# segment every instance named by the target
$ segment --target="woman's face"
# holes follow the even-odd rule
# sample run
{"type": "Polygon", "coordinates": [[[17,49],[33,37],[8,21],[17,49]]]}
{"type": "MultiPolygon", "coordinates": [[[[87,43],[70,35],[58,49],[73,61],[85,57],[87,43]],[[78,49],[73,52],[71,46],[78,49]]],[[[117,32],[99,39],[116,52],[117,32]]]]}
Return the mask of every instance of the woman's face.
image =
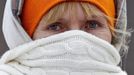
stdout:
{"type": "MultiPolygon", "coordinates": [[[[46,22],[44,18],[46,17],[44,17],[42,18],[33,35],[33,38],[34,40],[47,37],[55,34],[61,33],[65,31],[74,30],[81,30],[87,32],[96,36],[111,43],[111,35],[112,37],[110,30],[108,26],[109,24],[106,19],[107,18],[101,17],[103,16],[98,16],[92,15],[91,17],[87,17],[85,16],[81,6],[79,5],[81,4],[78,4],[76,10],[75,8],[76,12],[77,13],[73,13],[73,10],[70,14],[69,10],[66,11],[61,18],[60,18],[56,21],[47,25],[43,22],[46,22]]],[[[101,11],[99,10],[98,10],[99,12],[101,11]]]]}

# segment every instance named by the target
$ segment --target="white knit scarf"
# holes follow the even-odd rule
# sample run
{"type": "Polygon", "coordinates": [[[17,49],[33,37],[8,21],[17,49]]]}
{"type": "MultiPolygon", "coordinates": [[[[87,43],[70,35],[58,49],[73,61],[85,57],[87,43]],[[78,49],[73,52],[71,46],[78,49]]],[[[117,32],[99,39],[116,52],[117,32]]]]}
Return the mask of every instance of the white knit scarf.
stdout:
{"type": "Polygon", "coordinates": [[[77,30],[73,30],[71,31],[67,31],[63,33],[58,34],[45,38],[33,41],[17,47],[11,50],[10,50],[3,55],[0,61],[0,75],[128,75],[123,71],[122,71],[120,67],[116,65],[118,65],[121,59],[120,58],[119,52],[109,43],[91,34],[87,33],[83,31],[77,30]]]}

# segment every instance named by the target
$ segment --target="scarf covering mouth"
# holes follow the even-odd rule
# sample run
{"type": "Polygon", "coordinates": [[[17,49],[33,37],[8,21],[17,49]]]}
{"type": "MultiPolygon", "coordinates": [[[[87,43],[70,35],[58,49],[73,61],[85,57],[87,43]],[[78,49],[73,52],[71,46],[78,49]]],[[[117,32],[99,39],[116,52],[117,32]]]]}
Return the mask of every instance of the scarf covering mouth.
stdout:
{"type": "Polygon", "coordinates": [[[73,31],[68,31],[58,34],[48,37],[33,41],[19,46],[5,53],[0,60],[0,75],[128,75],[123,71],[122,71],[120,67],[116,65],[118,65],[121,59],[118,51],[109,43],[91,34],[87,33],[83,31],[77,30],[71,30],[73,31]]]}

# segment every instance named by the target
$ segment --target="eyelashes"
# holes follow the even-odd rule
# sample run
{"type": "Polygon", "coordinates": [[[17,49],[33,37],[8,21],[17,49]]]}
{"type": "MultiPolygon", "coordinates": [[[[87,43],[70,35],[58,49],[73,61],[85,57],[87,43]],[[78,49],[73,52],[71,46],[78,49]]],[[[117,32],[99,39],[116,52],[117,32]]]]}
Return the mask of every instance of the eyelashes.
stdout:
{"type": "Polygon", "coordinates": [[[47,28],[48,30],[57,31],[61,30],[63,28],[61,23],[60,22],[57,22],[53,23],[47,26],[47,28]]]}
{"type": "MultiPolygon", "coordinates": [[[[103,25],[100,21],[96,20],[87,20],[81,27],[80,25],[81,28],[80,29],[88,31],[86,30],[95,30],[99,28],[103,27],[103,25]]],[[[50,31],[64,31],[70,27],[66,26],[66,24],[64,24],[61,22],[56,22],[52,23],[46,26],[48,27],[46,29],[50,31]]]]}
{"type": "Polygon", "coordinates": [[[86,22],[85,29],[97,29],[97,28],[102,26],[103,25],[99,22],[95,20],[89,20],[86,22]]]}

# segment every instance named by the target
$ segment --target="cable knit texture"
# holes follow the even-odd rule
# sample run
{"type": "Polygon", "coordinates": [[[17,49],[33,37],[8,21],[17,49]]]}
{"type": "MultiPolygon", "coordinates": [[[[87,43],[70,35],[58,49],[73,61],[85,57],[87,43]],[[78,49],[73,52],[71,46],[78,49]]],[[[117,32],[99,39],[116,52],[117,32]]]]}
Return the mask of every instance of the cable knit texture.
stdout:
{"type": "Polygon", "coordinates": [[[19,46],[7,52],[1,57],[0,64],[0,75],[128,75],[123,71],[122,71],[120,67],[116,65],[118,65],[121,59],[120,58],[119,52],[109,43],[91,34],[87,33],[83,31],[77,30],[73,30],[71,31],[67,31],[63,33],[58,34],[45,38],[33,41],[19,46]]]}

